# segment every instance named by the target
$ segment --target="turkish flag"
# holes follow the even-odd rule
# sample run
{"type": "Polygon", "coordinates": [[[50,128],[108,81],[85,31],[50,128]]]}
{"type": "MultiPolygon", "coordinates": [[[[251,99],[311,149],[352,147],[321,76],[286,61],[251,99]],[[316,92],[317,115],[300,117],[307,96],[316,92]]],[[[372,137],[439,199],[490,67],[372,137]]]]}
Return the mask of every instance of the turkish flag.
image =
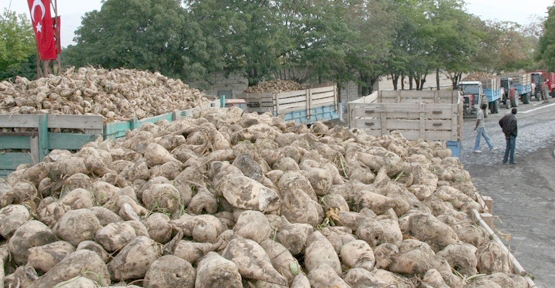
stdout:
{"type": "Polygon", "coordinates": [[[56,42],[54,38],[53,21],[50,11],[50,0],[27,0],[29,6],[32,23],[35,34],[40,57],[43,60],[53,60],[57,58],[56,42]]]}
{"type": "Polygon", "coordinates": [[[61,54],[61,16],[58,16],[53,18],[53,26],[55,43],[56,43],[57,54],[61,54]]]}

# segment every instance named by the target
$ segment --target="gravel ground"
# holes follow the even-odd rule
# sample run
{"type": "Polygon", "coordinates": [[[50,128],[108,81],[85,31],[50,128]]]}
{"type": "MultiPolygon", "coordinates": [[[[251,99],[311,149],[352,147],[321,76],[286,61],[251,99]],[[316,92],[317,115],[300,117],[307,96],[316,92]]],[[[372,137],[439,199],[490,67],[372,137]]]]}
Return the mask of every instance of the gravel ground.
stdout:
{"type": "Polygon", "coordinates": [[[555,204],[555,159],[552,152],[555,147],[555,104],[533,103],[519,106],[517,115],[519,126],[519,135],[517,139],[515,158],[517,165],[501,164],[506,142],[497,121],[508,111],[503,109],[499,114],[491,115],[486,119],[486,130],[494,146],[500,149],[491,152],[482,138],[481,145],[483,153],[479,154],[473,153],[475,134],[474,130],[475,119],[465,119],[463,137],[463,153],[461,160],[471,174],[475,185],[481,194],[492,197],[494,201],[493,213],[497,218],[495,224],[497,231],[507,235],[507,245],[524,268],[532,274],[538,287],[555,287],[555,204]]]}

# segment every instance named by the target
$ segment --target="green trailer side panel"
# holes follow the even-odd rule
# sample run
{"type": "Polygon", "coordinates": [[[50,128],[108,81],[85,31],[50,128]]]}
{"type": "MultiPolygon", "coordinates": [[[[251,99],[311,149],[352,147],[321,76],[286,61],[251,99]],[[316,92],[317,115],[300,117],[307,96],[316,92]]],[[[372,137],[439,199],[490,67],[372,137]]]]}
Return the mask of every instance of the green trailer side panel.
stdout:
{"type": "Polygon", "coordinates": [[[49,142],[48,138],[49,134],[48,129],[47,114],[43,114],[45,115],[39,115],[39,125],[38,129],[39,133],[39,155],[40,159],[44,159],[45,156],[48,155],[49,151],[49,147],[48,146],[49,142]]]}
{"type": "Polygon", "coordinates": [[[123,137],[125,136],[127,131],[132,129],[131,128],[131,122],[127,121],[129,122],[118,122],[108,123],[104,125],[103,134],[104,132],[104,139],[109,139],[113,140],[117,138],[123,137]]]}
{"type": "Polygon", "coordinates": [[[89,142],[95,141],[101,135],[79,134],[57,133],[49,133],[49,147],[51,150],[56,149],[74,150],[78,150],[82,148],[82,146],[89,142]]]}
{"type": "Polygon", "coordinates": [[[30,154],[31,153],[13,153],[9,152],[11,153],[0,153],[0,170],[5,171],[7,170],[11,172],[16,169],[18,165],[23,164],[32,164],[33,162],[32,158],[30,154]]]}
{"type": "Polygon", "coordinates": [[[31,149],[30,142],[30,136],[16,136],[0,135],[0,150],[9,149],[22,149],[29,150],[31,149]]]}
{"type": "Polygon", "coordinates": [[[141,126],[142,124],[147,123],[155,123],[161,120],[166,120],[170,122],[174,121],[173,120],[173,113],[168,113],[154,117],[144,119],[136,121],[138,122],[138,125],[135,129],[141,126]]]}

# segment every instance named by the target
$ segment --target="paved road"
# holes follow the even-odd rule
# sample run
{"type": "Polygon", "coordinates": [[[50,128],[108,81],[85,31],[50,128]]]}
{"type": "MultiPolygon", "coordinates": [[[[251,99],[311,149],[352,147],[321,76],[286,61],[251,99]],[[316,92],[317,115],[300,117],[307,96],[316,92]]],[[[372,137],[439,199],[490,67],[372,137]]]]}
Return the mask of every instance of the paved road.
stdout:
{"type": "Polygon", "coordinates": [[[486,129],[493,143],[499,150],[490,152],[482,138],[481,147],[484,153],[478,154],[472,153],[475,137],[475,119],[465,119],[463,137],[463,153],[461,160],[472,176],[474,184],[483,195],[491,196],[494,200],[493,214],[497,216],[496,227],[499,232],[511,235],[507,245],[524,268],[534,276],[536,284],[540,287],[555,287],[555,158],[552,153],[555,148],[555,99],[550,99],[551,103],[540,103],[535,101],[518,107],[519,134],[516,146],[516,157],[517,165],[502,164],[505,140],[498,123],[499,119],[509,111],[502,108],[499,114],[490,115],[486,120],[486,129]]]}

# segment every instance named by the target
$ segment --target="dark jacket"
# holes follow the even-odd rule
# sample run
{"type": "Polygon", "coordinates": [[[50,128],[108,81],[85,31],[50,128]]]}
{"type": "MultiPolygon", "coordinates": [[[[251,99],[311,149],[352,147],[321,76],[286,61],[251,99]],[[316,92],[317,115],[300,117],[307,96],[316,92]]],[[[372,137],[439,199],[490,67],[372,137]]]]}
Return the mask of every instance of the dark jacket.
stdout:
{"type": "Polygon", "coordinates": [[[499,124],[502,129],[504,134],[505,134],[506,138],[509,138],[511,136],[517,137],[518,131],[517,123],[517,119],[515,115],[511,113],[509,113],[502,118],[500,119],[499,124]]]}

